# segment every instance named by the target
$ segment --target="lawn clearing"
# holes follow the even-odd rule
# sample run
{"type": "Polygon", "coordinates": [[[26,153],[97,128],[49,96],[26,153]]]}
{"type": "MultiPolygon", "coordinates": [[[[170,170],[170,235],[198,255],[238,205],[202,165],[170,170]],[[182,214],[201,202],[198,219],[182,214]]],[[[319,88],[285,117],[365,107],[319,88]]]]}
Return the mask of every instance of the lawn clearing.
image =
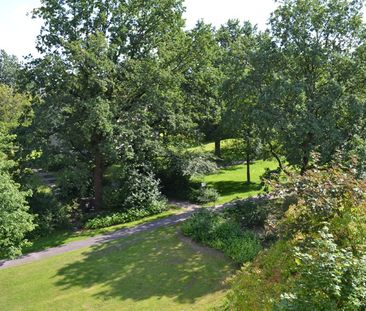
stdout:
{"type": "Polygon", "coordinates": [[[65,254],[17,267],[0,270],[0,310],[14,311],[19,310],[25,311],[60,310],[182,310],[207,310],[214,306],[220,304],[225,292],[223,281],[235,271],[232,262],[220,254],[192,245],[181,239],[177,231],[179,227],[170,227],[131,236],[100,245],[71,252],[65,254]]]}
{"type": "Polygon", "coordinates": [[[96,236],[101,234],[110,233],[121,229],[130,228],[140,224],[167,217],[181,213],[185,211],[184,209],[175,207],[172,206],[169,210],[159,214],[143,218],[139,220],[127,223],[104,228],[98,229],[83,230],[75,231],[65,230],[61,231],[57,231],[53,233],[43,237],[34,240],[32,245],[23,249],[24,254],[35,252],[43,250],[47,248],[59,246],[64,245],[71,242],[85,239],[96,236]]]}
{"type": "Polygon", "coordinates": [[[246,183],[246,165],[237,165],[221,169],[216,173],[205,176],[197,181],[205,183],[214,187],[220,194],[218,201],[209,203],[208,206],[216,204],[222,204],[237,199],[241,199],[257,195],[263,192],[260,177],[265,171],[266,167],[272,170],[278,168],[278,163],[275,161],[267,161],[259,160],[251,165],[251,176],[252,182],[249,184],[246,183]]]}

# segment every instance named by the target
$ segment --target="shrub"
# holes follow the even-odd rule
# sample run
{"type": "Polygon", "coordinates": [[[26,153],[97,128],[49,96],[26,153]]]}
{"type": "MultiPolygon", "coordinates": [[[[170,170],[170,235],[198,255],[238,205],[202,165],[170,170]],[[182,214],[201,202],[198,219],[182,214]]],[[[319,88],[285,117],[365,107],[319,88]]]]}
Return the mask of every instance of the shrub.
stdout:
{"type": "Polygon", "coordinates": [[[150,216],[154,215],[159,214],[168,209],[166,202],[162,201],[154,203],[147,208],[143,209],[129,209],[124,212],[120,212],[109,214],[101,215],[91,219],[87,220],[84,226],[85,229],[95,229],[108,227],[134,221],[150,216]]]}
{"type": "Polygon", "coordinates": [[[44,184],[41,178],[31,171],[23,176],[23,184],[26,185],[26,188],[32,191],[32,196],[28,196],[28,203],[30,207],[29,212],[34,215],[34,223],[38,226],[28,236],[33,238],[36,236],[44,236],[58,229],[65,227],[69,224],[71,217],[71,212],[67,206],[62,204],[56,197],[50,187],[44,184]]]}
{"type": "Polygon", "coordinates": [[[215,188],[208,186],[205,184],[201,184],[199,188],[197,189],[191,189],[191,200],[198,203],[203,204],[217,201],[219,197],[219,194],[215,188]]]}
{"type": "Polygon", "coordinates": [[[234,207],[230,207],[225,210],[226,214],[231,217],[243,227],[246,228],[250,228],[263,227],[267,218],[268,214],[268,210],[266,208],[265,202],[247,200],[236,203],[234,207]]]}
{"type": "Polygon", "coordinates": [[[353,250],[349,248],[340,248],[335,242],[333,235],[329,233],[329,229],[325,228],[320,234],[320,238],[316,239],[312,242],[312,247],[305,249],[296,248],[295,258],[298,265],[298,274],[293,291],[282,294],[281,302],[277,306],[276,310],[294,310],[301,311],[322,310],[326,311],[339,310],[365,310],[366,306],[366,252],[365,245],[363,251],[355,254],[353,250]]]}
{"type": "Polygon", "coordinates": [[[135,169],[123,169],[117,166],[112,173],[114,175],[112,181],[104,189],[104,206],[106,209],[119,211],[131,209],[142,210],[152,208],[156,205],[162,204],[164,203],[158,203],[164,200],[160,192],[160,184],[158,179],[150,172],[145,173],[135,169]]]}
{"type": "Polygon", "coordinates": [[[162,182],[163,192],[172,196],[178,197],[182,199],[186,199],[191,197],[190,181],[192,177],[196,176],[205,175],[214,172],[217,168],[217,166],[210,155],[184,152],[169,152],[166,157],[165,161],[159,171],[159,176],[162,182]]]}
{"type": "Polygon", "coordinates": [[[224,247],[224,252],[230,256],[234,261],[238,263],[242,263],[250,261],[256,256],[261,249],[261,245],[259,240],[257,236],[252,232],[246,231],[239,236],[228,240],[224,247]]]}
{"type": "Polygon", "coordinates": [[[33,216],[28,213],[29,208],[26,199],[26,197],[31,193],[20,191],[19,187],[11,178],[9,174],[0,171],[0,258],[12,258],[21,254],[22,247],[26,245],[25,235],[34,229],[33,216]]]}
{"type": "Polygon", "coordinates": [[[193,216],[182,225],[182,233],[190,237],[194,240],[203,244],[223,251],[228,256],[238,263],[242,263],[253,259],[261,248],[259,240],[255,234],[250,232],[242,231],[239,224],[229,219],[226,219],[220,214],[205,210],[201,210],[193,215],[193,216]]]}

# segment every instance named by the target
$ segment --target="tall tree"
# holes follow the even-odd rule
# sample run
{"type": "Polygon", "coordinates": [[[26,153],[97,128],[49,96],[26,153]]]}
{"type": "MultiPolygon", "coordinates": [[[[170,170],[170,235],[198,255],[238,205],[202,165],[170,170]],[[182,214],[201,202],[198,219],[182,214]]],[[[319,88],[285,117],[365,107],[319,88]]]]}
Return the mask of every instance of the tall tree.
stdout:
{"type": "Polygon", "coordinates": [[[7,54],[6,51],[1,49],[0,52],[0,84],[4,84],[10,86],[14,86],[16,82],[18,72],[20,68],[20,66],[18,60],[16,56],[7,54]]]}
{"type": "Polygon", "coordinates": [[[219,95],[219,91],[221,86],[223,75],[219,67],[220,51],[215,36],[215,30],[212,26],[200,20],[193,29],[188,32],[189,56],[185,73],[183,86],[186,96],[186,102],[192,106],[193,120],[197,125],[200,132],[204,134],[204,138],[210,141],[214,140],[216,145],[215,152],[217,156],[220,156],[220,142],[222,134],[220,131],[223,103],[219,95]]]}
{"type": "Polygon", "coordinates": [[[308,169],[312,161],[311,154],[315,151],[319,153],[323,162],[328,162],[339,148],[355,133],[356,125],[359,121],[363,103],[356,91],[351,85],[353,75],[350,69],[354,68],[355,60],[354,53],[362,42],[362,36],[364,28],[361,10],[363,1],[333,0],[286,0],[280,2],[280,6],[273,14],[270,22],[273,42],[278,50],[280,57],[274,67],[273,81],[262,93],[259,107],[265,123],[271,124],[274,128],[289,163],[299,167],[303,173],[308,169]]]}
{"type": "Polygon", "coordinates": [[[9,257],[11,258],[21,254],[21,248],[26,244],[25,235],[34,229],[33,220],[33,216],[28,213],[29,208],[26,199],[29,194],[20,190],[20,185],[14,182],[11,174],[11,170],[16,164],[14,160],[15,147],[14,142],[15,136],[12,132],[21,124],[23,114],[29,104],[28,97],[15,93],[11,87],[0,84],[0,258],[9,257]]]}
{"type": "Polygon", "coordinates": [[[221,88],[221,98],[226,102],[226,108],[224,112],[224,128],[234,137],[244,140],[245,144],[246,174],[247,182],[251,183],[250,164],[255,149],[255,144],[254,139],[256,135],[255,124],[253,120],[252,107],[255,101],[248,76],[251,69],[249,59],[256,42],[256,28],[252,26],[249,22],[245,22],[242,26],[237,20],[230,20],[228,23],[220,28],[217,36],[222,50],[221,63],[221,67],[225,76],[221,88]]]}
{"type": "MultiPolygon", "coordinates": [[[[44,19],[44,25],[38,38],[38,50],[43,54],[43,58],[34,61],[31,72],[35,86],[43,100],[40,115],[48,126],[48,134],[53,134],[60,150],[74,156],[77,160],[89,165],[92,172],[94,203],[96,210],[100,209],[102,204],[102,189],[104,169],[112,157],[132,159],[128,152],[138,152],[136,146],[146,148],[154,144],[146,144],[146,139],[159,141],[167,138],[166,132],[175,132],[182,120],[177,116],[182,109],[181,102],[179,73],[176,67],[174,42],[181,40],[183,23],[182,16],[183,9],[181,0],[133,0],[128,2],[116,0],[97,0],[75,1],[44,0],[41,7],[34,11],[34,16],[44,19]]],[[[145,157],[140,151],[139,156],[145,157]]]]}

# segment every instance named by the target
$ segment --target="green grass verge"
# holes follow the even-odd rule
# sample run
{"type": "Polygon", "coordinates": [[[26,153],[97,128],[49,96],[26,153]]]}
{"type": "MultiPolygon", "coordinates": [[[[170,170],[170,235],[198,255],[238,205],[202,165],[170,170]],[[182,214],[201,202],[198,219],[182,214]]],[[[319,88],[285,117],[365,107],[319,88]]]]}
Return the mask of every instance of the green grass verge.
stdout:
{"type": "Polygon", "coordinates": [[[28,311],[57,310],[150,310],[207,310],[220,304],[226,292],[223,281],[234,272],[233,263],[228,259],[218,254],[212,254],[181,240],[177,232],[177,227],[170,227],[136,235],[104,244],[67,253],[21,266],[0,270],[0,310],[12,311],[17,310],[28,311]]]}
{"type": "Polygon", "coordinates": [[[62,231],[57,231],[53,233],[43,237],[41,237],[33,241],[32,240],[32,245],[23,249],[23,253],[26,254],[31,252],[35,252],[43,250],[47,248],[54,247],[66,244],[75,241],[81,240],[98,235],[112,232],[121,229],[133,227],[137,225],[159,219],[178,214],[184,211],[184,209],[173,207],[171,209],[165,212],[155,215],[143,218],[139,220],[119,225],[117,225],[105,228],[75,231],[66,230],[62,231]]]}
{"type": "Polygon", "coordinates": [[[241,199],[257,195],[263,192],[261,184],[260,176],[264,173],[266,168],[275,169],[279,166],[276,161],[264,161],[260,160],[251,165],[251,178],[252,182],[249,185],[246,181],[246,166],[243,164],[221,169],[216,173],[205,176],[202,178],[194,180],[196,182],[203,182],[214,187],[220,194],[218,201],[207,204],[207,206],[211,206],[215,204],[222,204],[237,199],[241,199]]]}

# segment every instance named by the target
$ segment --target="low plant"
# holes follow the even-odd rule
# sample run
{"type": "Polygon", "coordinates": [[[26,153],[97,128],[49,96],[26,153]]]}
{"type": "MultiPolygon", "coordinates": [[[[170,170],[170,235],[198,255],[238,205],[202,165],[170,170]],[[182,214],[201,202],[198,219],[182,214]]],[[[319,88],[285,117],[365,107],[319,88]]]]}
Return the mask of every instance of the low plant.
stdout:
{"type": "Polygon", "coordinates": [[[96,229],[108,227],[134,221],[150,216],[159,214],[168,209],[168,207],[165,201],[157,201],[148,208],[142,209],[130,209],[123,212],[110,213],[98,216],[94,218],[87,220],[84,226],[85,229],[96,229]]]}
{"type": "Polygon", "coordinates": [[[226,209],[225,212],[228,216],[233,218],[237,222],[244,228],[249,228],[251,229],[259,227],[263,227],[267,218],[268,214],[268,210],[266,204],[264,200],[261,202],[257,200],[256,201],[248,200],[238,202],[232,207],[226,209]]]}
{"type": "Polygon", "coordinates": [[[183,224],[182,229],[183,234],[191,238],[196,241],[208,246],[222,251],[236,262],[240,264],[253,259],[262,247],[257,236],[251,232],[242,230],[239,224],[230,219],[226,219],[220,214],[205,210],[201,210],[196,213],[187,221],[183,224]]]}
{"type": "Polygon", "coordinates": [[[215,188],[211,187],[206,184],[202,184],[201,183],[198,189],[192,189],[191,192],[191,200],[194,202],[202,204],[213,202],[217,201],[219,197],[219,194],[215,188]]]}

